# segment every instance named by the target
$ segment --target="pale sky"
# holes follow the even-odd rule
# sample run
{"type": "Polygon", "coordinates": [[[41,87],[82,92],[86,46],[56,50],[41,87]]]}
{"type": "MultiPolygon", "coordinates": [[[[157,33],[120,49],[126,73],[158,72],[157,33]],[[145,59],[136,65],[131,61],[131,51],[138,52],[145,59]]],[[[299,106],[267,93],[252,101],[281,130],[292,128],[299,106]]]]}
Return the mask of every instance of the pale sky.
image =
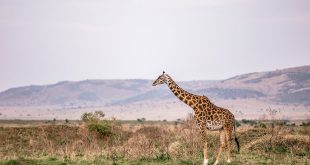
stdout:
{"type": "Polygon", "coordinates": [[[236,75],[250,72],[265,71],[310,64],[310,0],[304,0],[191,0],[51,0],[0,0],[0,91],[17,86],[50,84],[65,80],[74,81],[89,79],[129,79],[136,78],[155,79],[165,69],[176,81],[185,80],[206,80],[225,79],[236,75]]]}

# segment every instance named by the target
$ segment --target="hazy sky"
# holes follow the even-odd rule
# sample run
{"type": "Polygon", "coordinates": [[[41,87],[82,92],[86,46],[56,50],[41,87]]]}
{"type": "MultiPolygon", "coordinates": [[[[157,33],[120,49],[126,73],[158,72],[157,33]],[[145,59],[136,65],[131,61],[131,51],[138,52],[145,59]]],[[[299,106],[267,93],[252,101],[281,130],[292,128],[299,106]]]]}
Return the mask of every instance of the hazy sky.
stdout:
{"type": "Polygon", "coordinates": [[[155,79],[165,69],[175,80],[224,79],[243,73],[271,70],[310,64],[310,0],[239,0],[235,1],[229,0],[117,0],[106,1],[102,0],[0,0],[0,91],[13,87],[34,84],[47,84],[65,80],[140,78],[155,79]]]}

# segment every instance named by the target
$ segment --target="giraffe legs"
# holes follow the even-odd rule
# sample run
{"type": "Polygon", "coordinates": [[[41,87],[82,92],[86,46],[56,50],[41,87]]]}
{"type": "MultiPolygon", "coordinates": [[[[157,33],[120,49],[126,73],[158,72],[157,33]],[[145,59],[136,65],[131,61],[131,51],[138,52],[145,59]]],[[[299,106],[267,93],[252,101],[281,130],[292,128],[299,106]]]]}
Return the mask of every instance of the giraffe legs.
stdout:
{"type": "Polygon", "coordinates": [[[208,165],[208,150],[206,138],[206,133],[205,129],[201,129],[202,142],[204,145],[204,150],[203,148],[204,153],[203,151],[204,155],[204,160],[203,165],[208,165]]]}
{"type": "Polygon", "coordinates": [[[232,136],[232,132],[227,130],[226,133],[227,148],[228,156],[227,162],[230,163],[231,161],[230,157],[231,159],[231,148],[232,136]]]}
{"type": "Polygon", "coordinates": [[[217,157],[216,156],[216,160],[214,164],[215,165],[217,165],[219,163],[221,155],[222,152],[225,147],[226,135],[225,131],[223,130],[221,130],[220,133],[220,146],[217,157]]]}
{"type": "MultiPolygon", "coordinates": [[[[225,145],[227,145],[227,154],[228,156],[227,163],[231,163],[231,147],[232,135],[232,131],[229,129],[225,129],[225,128],[222,130],[220,130],[220,147],[217,155],[216,160],[214,164],[215,165],[219,164],[219,163],[221,156],[222,153],[225,148],[225,145]]],[[[204,160],[203,165],[208,165],[208,150],[206,136],[206,129],[201,129],[200,128],[201,132],[202,141],[204,145],[204,160]]]]}

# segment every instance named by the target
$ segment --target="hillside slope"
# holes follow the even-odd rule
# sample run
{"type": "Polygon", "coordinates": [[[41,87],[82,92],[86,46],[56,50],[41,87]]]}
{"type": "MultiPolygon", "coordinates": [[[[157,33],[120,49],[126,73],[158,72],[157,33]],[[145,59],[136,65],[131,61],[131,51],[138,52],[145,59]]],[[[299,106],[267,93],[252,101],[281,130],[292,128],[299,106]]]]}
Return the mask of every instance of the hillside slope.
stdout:
{"type": "MultiPolygon", "coordinates": [[[[152,87],[152,80],[141,80],[88,80],[73,82],[65,81],[50,85],[41,86],[37,85],[13,88],[7,90],[0,93],[0,106],[44,106],[48,105],[71,106],[87,107],[100,106],[126,105],[138,102],[142,104],[145,102],[152,102],[175,99],[174,97],[166,86],[152,87]]],[[[219,99],[223,100],[230,99],[247,99],[251,98],[270,101],[276,103],[295,104],[310,105],[310,66],[297,67],[273,71],[244,74],[240,75],[221,81],[196,81],[178,82],[180,86],[189,91],[195,93],[208,96],[213,99],[219,99]]]]}
{"type": "Polygon", "coordinates": [[[226,95],[230,95],[235,92],[240,97],[244,92],[244,95],[250,95],[254,97],[264,97],[269,100],[276,102],[289,103],[298,103],[308,105],[310,105],[310,66],[301,66],[303,67],[298,67],[266,72],[254,73],[239,75],[216,84],[214,88],[223,91],[223,89],[228,90],[226,95]],[[241,91],[235,91],[241,89],[241,91]]]}

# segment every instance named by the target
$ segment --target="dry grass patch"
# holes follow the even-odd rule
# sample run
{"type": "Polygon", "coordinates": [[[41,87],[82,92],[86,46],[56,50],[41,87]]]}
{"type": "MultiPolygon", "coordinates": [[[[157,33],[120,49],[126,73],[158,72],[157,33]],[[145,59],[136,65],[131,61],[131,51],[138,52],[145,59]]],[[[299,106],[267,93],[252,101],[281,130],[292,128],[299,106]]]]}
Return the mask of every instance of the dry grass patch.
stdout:
{"type": "MultiPolygon", "coordinates": [[[[4,164],[10,161],[16,161],[22,164],[58,164],[62,163],[73,164],[177,164],[201,164],[203,157],[201,139],[199,131],[190,117],[188,120],[176,123],[164,124],[159,123],[147,124],[134,124],[129,127],[114,120],[108,121],[110,134],[102,134],[97,129],[91,129],[87,123],[78,125],[55,124],[24,127],[0,127],[0,158],[4,164]]],[[[233,144],[233,164],[305,164],[310,163],[310,149],[309,126],[295,126],[275,125],[272,130],[266,122],[266,128],[244,125],[238,128],[237,135],[239,139],[241,147],[241,153],[237,155],[235,144],[233,144]]],[[[219,147],[219,137],[218,132],[208,132],[207,138],[209,150],[209,156],[212,164],[219,147]]],[[[223,153],[222,163],[226,155],[223,153]]]]}

